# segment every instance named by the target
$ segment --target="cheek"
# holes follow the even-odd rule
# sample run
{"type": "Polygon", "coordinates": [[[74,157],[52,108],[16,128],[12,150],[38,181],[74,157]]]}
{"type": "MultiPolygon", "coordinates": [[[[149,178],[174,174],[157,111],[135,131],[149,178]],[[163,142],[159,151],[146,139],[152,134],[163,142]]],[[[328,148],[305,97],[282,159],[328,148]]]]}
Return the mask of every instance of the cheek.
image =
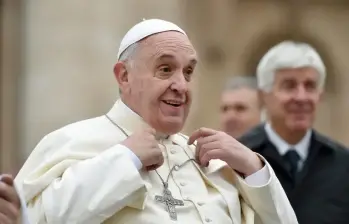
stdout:
{"type": "Polygon", "coordinates": [[[166,83],[157,82],[159,83],[153,83],[149,85],[148,84],[147,91],[143,94],[147,95],[148,99],[149,102],[153,105],[158,107],[162,100],[166,99],[167,98],[171,98],[171,92],[169,88],[169,85],[166,85],[166,83]]]}
{"type": "Polygon", "coordinates": [[[320,102],[320,98],[321,100],[320,96],[315,96],[313,97],[312,97],[310,101],[313,106],[316,107],[320,102]]]}
{"type": "Polygon", "coordinates": [[[287,106],[288,103],[291,102],[292,97],[286,94],[280,94],[276,96],[275,96],[272,102],[271,102],[272,104],[277,105],[283,107],[287,106]]]}

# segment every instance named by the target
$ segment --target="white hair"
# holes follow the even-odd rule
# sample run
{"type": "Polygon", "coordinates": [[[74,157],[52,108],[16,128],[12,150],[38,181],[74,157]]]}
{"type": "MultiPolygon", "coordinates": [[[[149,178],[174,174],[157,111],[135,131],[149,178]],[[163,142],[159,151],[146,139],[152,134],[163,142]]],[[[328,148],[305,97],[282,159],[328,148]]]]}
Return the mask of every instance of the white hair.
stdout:
{"type": "Polygon", "coordinates": [[[319,77],[318,87],[322,89],[324,85],[326,77],[326,69],[324,64],[319,54],[313,47],[308,44],[304,43],[299,43],[291,41],[284,41],[271,48],[263,57],[260,61],[257,68],[257,77],[258,85],[259,89],[266,91],[270,91],[274,82],[275,74],[277,70],[281,69],[294,68],[311,67],[317,70],[319,77]]]}
{"type": "Polygon", "coordinates": [[[251,89],[256,90],[258,89],[256,77],[246,76],[235,76],[233,77],[228,79],[226,82],[224,90],[227,91],[234,90],[246,87],[251,89]]]}
{"type": "Polygon", "coordinates": [[[118,61],[122,61],[128,63],[132,68],[133,64],[133,58],[134,56],[137,52],[139,44],[137,41],[136,43],[134,43],[124,50],[121,54],[118,61]]]}
{"type": "MultiPolygon", "coordinates": [[[[122,52],[118,60],[119,61],[123,61],[121,62],[127,63],[128,66],[133,67],[134,65],[133,57],[134,57],[137,52],[139,44],[140,43],[136,42],[131,45],[122,52]]],[[[119,95],[123,94],[122,93],[121,89],[119,87],[119,95]]]]}

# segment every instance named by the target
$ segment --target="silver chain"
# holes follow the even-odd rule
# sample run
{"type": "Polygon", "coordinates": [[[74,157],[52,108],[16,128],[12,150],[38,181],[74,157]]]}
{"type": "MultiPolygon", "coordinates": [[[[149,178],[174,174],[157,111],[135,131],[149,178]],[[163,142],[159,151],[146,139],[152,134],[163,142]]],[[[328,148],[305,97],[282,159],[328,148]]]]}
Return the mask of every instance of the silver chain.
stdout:
{"type": "MultiPolygon", "coordinates": [[[[166,183],[158,172],[157,170],[154,170],[161,180],[164,187],[167,188],[168,188],[168,184],[169,178],[173,171],[173,170],[182,168],[185,165],[189,162],[191,161],[196,162],[195,159],[191,158],[185,161],[180,165],[175,165],[171,168],[169,173],[166,179],[166,183]]],[[[117,124],[107,115],[104,116],[114,125],[123,132],[123,134],[127,137],[129,137],[129,135],[117,124]]],[[[164,144],[160,143],[160,144],[164,146],[167,152],[167,148],[164,144]]]]}

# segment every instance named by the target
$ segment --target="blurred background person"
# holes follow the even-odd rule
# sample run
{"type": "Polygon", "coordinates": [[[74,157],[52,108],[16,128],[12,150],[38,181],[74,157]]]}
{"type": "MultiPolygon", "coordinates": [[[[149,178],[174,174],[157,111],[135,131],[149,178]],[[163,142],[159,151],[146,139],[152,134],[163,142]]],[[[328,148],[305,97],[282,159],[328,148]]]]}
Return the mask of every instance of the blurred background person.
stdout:
{"type": "Polygon", "coordinates": [[[326,68],[321,58],[315,49],[308,44],[289,41],[284,41],[271,48],[260,61],[257,69],[258,85],[260,89],[263,102],[265,106],[268,118],[267,122],[253,129],[241,138],[241,142],[256,152],[264,156],[271,165],[284,188],[295,211],[300,224],[317,223],[315,224],[349,223],[349,180],[348,176],[349,166],[349,152],[346,147],[334,140],[320,133],[313,128],[316,111],[323,94],[326,77],[326,68]]]}
{"type": "Polygon", "coordinates": [[[226,85],[221,95],[221,103],[220,110],[221,124],[222,130],[230,135],[235,138],[238,138],[254,127],[259,124],[261,120],[262,106],[261,102],[258,95],[257,81],[256,78],[247,76],[238,76],[232,78],[228,80],[226,85]]]}

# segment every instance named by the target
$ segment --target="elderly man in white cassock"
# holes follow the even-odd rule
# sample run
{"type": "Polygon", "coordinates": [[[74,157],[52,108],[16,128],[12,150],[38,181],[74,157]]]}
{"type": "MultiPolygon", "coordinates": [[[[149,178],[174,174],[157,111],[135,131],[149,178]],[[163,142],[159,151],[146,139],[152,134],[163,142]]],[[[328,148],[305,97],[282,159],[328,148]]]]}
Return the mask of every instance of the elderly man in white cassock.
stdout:
{"type": "Polygon", "coordinates": [[[68,125],[45,136],[33,151],[16,178],[16,182],[23,191],[32,223],[53,223],[66,224],[73,223],[94,224],[99,223],[158,224],[176,223],[191,224],[202,223],[233,224],[248,223],[281,224],[298,224],[296,216],[278,180],[269,164],[260,156],[256,154],[225,133],[206,128],[201,128],[188,137],[180,133],[188,114],[192,99],[190,83],[192,79],[197,61],[197,54],[186,34],[181,28],[174,24],[163,20],[152,19],[140,22],[128,31],[120,45],[117,62],[114,67],[114,73],[120,88],[121,97],[106,115],[68,125]]]}

